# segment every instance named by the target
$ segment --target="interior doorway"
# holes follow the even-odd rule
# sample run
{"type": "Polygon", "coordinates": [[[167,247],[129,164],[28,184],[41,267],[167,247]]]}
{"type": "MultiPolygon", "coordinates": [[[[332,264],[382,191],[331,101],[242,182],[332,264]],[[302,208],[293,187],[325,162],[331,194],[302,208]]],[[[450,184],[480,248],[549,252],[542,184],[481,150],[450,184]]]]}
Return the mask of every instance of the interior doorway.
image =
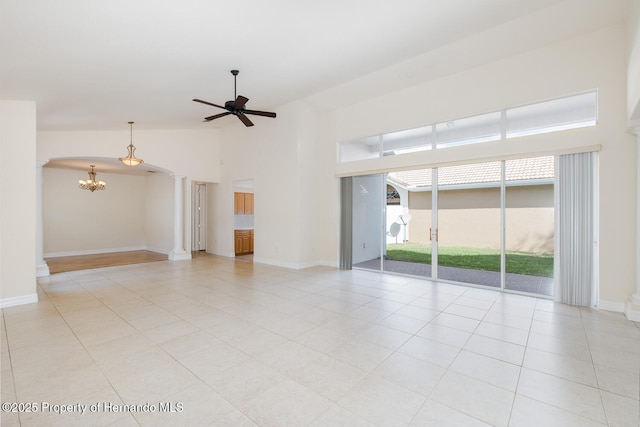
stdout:
{"type": "Polygon", "coordinates": [[[202,183],[194,183],[192,187],[192,216],[192,251],[206,251],[207,247],[207,209],[206,211],[207,201],[206,184],[202,183]]]}
{"type": "Polygon", "coordinates": [[[254,247],[255,243],[254,224],[255,207],[254,196],[254,183],[253,179],[246,179],[244,180],[238,180],[233,182],[234,203],[234,226],[233,231],[234,253],[236,258],[251,261],[253,260],[254,247]]]}

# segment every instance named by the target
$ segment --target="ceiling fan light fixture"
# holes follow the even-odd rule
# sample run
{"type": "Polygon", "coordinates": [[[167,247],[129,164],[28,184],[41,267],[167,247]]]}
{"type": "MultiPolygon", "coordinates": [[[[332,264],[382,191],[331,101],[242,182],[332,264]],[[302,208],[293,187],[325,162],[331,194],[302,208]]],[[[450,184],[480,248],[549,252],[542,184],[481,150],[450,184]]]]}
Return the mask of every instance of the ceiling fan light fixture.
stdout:
{"type": "Polygon", "coordinates": [[[126,148],[128,148],[128,153],[127,157],[120,157],[119,160],[127,166],[134,167],[139,165],[143,163],[143,160],[135,157],[135,152],[136,148],[134,146],[132,142],[132,126],[134,122],[128,122],[130,126],[130,134],[131,138],[130,141],[130,145],[126,148]]]}

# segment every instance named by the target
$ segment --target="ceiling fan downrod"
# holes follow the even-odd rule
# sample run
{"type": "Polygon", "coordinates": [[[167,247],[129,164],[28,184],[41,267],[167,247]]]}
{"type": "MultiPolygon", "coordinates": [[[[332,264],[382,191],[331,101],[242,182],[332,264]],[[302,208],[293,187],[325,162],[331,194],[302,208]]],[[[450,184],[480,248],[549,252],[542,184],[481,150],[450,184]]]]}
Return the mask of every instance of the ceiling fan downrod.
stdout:
{"type": "Polygon", "coordinates": [[[239,73],[239,70],[230,70],[231,73],[234,77],[234,100],[237,99],[236,80],[237,80],[236,78],[239,73]]]}

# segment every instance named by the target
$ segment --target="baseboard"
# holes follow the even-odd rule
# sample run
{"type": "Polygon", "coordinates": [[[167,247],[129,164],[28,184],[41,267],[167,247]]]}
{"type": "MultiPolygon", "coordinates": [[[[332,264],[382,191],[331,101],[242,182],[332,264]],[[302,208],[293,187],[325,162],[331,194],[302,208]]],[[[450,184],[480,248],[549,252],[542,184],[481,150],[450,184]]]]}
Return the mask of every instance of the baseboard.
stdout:
{"type": "Polygon", "coordinates": [[[50,271],[48,266],[46,262],[41,263],[43,264],[37,264],[36,267],[36,277],[45,277],[50,275],[50,271]]]}
{"type": "Polygon", "coordinates": [[[625,311],[625,303],[623,302],[615,302],[602,300],[598,300],[598,308],[609,311],[624,313],[625,311]]]}
{"type": "Polygon", "coordinates": [[[168,256],[169,255],[171,251],[166,249],[157,248],[151,247],[145,247],[141,249],[149,251],[163,254],[168,256]]]}
{"type": "Polygon", "coordinates": [[[25,295],[23,296],[0,299],[0,308],[5,308],[38,302],[38,297],[37,292],[33,294],[25,295]]]}
{"type": "Polygon", "coordinates": [[[332,267],[336,267],[330,263],[326,264],[324,262],[316,261],[312,261],[299,263],[291,262],[285,262],[266,258],[256,257],[254,254],[253,262],[263,264],[297,270],[314,267],[320,265],[327,265],[332,267]]]}
{"type": "Polygon", "coordinates": [[[89,255],[101,254],[105,253],[124,252],[142,250],[151,250],[144,246],[136,246],[134,247],[106,248],[101,249],[83,250],[77,251],[55,252],[45,253],[43,258],[50,258],[70,256],[89,255]]]}
{"type": "Polygon", "coordinates": [[[188,260],[192,259],[191,252],[182,251],[178,251],[178,252],[171,250],[168,256],[169,260],[175,261],[184,260],[188,260]]]}
{"type": "Polygon", "coordinates": [[[235,253],[233,252],[215,251],[206,250],[206,253],[214,255],[226,257],[230,258],[234,258],[235,257],[235,253]]]}
{"type": "Polygon", "coordinates": [[[628,301],[625,306],[624,312],[627,319],[632,321],[639,322],[640,322],[640,305],[633,304],[632,301],[628,301]]]}

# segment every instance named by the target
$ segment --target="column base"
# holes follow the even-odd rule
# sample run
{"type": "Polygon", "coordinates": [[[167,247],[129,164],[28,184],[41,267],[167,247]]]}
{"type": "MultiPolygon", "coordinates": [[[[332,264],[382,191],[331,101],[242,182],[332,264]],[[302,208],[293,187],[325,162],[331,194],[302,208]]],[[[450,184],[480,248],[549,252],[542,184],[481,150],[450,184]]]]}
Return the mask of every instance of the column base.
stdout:
{"type": "Polygon", "coordinates": [[[625,314],[628,319],[636,322],[640,322],[640,294],[633,294],[629,299],[626,304],[625,309],[625,314]]]}
{"type": "Polygon", "coordinates": [[[192,257],[190,252],[187,252],[183,250],[179,251],[175,251],[173,250],[169,253],[168,258],[170,260],[176,261],[181,260],[190,260],[192,257]]]}
{"type": "Polygon", "coordinates": [[[50,275],[50,271],[48,266],[46,262],[42,262],[44,263],[38,264],[36,266],[36,277],[45,277],[50,275]]]}

